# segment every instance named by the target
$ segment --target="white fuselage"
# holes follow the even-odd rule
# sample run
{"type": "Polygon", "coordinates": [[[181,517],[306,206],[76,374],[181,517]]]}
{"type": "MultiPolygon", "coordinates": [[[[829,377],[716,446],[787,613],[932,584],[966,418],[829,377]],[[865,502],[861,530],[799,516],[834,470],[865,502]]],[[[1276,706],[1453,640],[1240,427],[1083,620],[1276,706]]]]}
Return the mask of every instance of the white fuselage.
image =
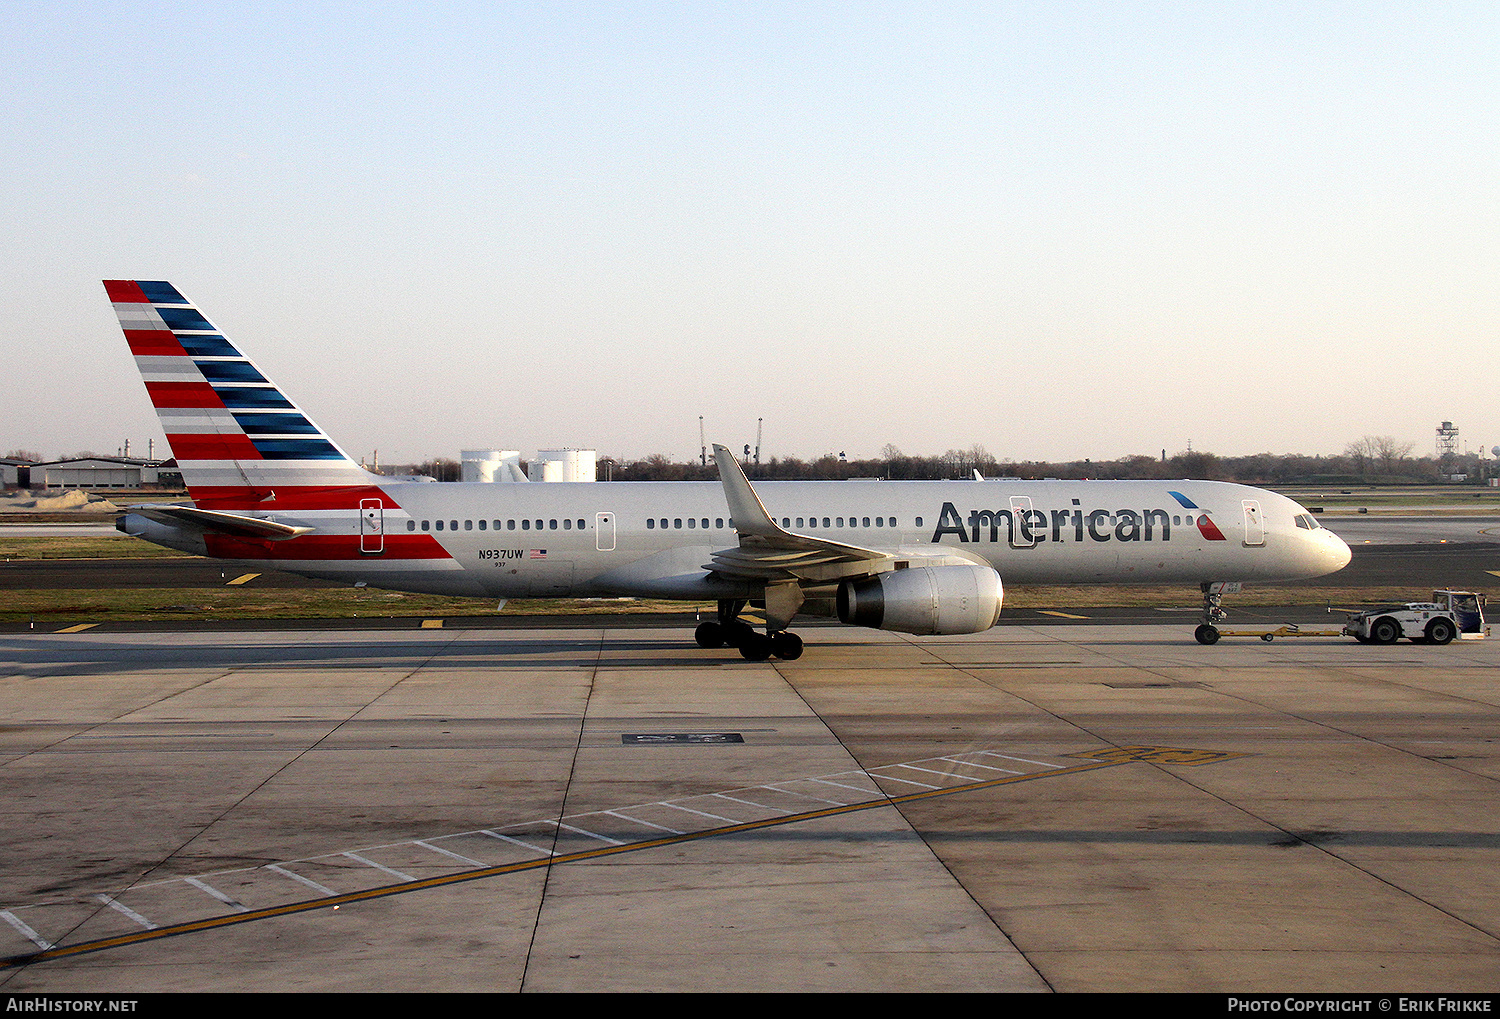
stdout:
{"type": "MultiPolygon", "coordinates": [[[[787,530],[847,544],[920,556],[943,546],[991,564],[1008,585],[1099,583],[1150,584],[1288,580],[1320,576],[1347,565],[1350,549],[1295,502],[1269,491],[1228,483],[1193,481],[850,481],[842,482],[759,482],[754,487],[772,518],[787,530]]],[[[516,483],[480,484],[393,483],[371,478],[385,497],[377,510],[330,509],[255,513],[288,524],[313,527],[319,535],[359,535],[359,555],[328,559],[303,558],[297,541],[270,543],[259,557],[286,571],[403,590],[509,598],[615,594],[689,599],[759,597],[754,582],[717,577],[708,566],[712,552],[738,543],[720,483],[516,483]],[[417,536],[441,552],[417,558],[400,550],[417,536]]]]}

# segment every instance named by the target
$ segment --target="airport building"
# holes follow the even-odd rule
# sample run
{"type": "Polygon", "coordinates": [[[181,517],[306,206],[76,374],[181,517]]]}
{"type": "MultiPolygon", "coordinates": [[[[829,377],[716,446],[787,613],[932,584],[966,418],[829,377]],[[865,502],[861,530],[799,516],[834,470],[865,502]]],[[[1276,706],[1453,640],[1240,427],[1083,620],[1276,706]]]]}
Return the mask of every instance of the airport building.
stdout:
{"type": "Polygon", "coordinates": [[[8,458],[0,458],[0,488],[28,487],[30,483],[30,470],[35,465],[33,461],[8,458]]]}
{"type": "Polygon", "coordinates": [[[130,489],[166,485],[175,488],[183,483],[175,461],[154,461],[120,457],[89,457],[30,464],[27,481],[17,480],[16,484],[33,489],[130,489]]]}

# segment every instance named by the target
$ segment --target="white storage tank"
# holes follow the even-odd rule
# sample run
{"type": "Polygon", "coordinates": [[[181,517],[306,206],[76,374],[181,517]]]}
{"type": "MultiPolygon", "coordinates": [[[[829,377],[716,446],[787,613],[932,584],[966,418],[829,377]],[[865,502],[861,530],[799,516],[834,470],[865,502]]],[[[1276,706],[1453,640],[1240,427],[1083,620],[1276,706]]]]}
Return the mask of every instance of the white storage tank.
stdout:
{"type": "Polygon", "coordinates": [[[553,450],[539,450],[528,466],[528,478],[534,482],[591,482],[596,480],[596,451],[592,449],[557,449],[553,450]]]}
{"type": "Polygon", "coordinates": [[[461,481],[466,482],[494,483],[517,480],[523,477],[520,470],[520,452],[512,450],[462,450],[461,455],[461,481]]]}

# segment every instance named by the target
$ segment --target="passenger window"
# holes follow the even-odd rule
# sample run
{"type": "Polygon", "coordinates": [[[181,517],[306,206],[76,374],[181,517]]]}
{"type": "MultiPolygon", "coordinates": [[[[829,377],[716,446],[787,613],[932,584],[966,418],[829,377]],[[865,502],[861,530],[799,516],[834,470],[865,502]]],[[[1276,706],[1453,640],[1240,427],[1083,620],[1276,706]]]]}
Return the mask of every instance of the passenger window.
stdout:
{"type": "Polygon", "coordinates": [[[690,528],[696,528],[696,520],[693,518],[687,518],[687,526],[690,528]]]}
{"type": "Polygon", "coordinates": [[[424,519],[421,523],[421,530],[425,532],[429,530],[429,521],[424,519]]]}
{"type": "Polygon", "coordinates": [[[529,519],[524,519],[521,521],[522,529],[525,530],[530,530],[530,523],[531,523],[529,519]]]}
{"type": "Polygon", "coordinates": [[[646,523],[647,529],[655,529],[655,518],[647,518],[646,523]]]}
{"type": "Polygon", "coordinates": [[[407,524],[407,531],[414,531],[416,528],[416,521],[408,519],[407,524]]]}
{"type": "Polygon", "coordinates": [[[702,518],[701,525],[706,530],[709,526],[709,522],[708,518],[702,518]]]}
{"type": "Polygon", "coordinates": [[[715,527],[718,529],[723,529],[724,525],[723,518],[715,518],[715,527]]]}
{"type": "Polygon", "coordinates": [[[923,517],[916,517],[914,523],[914,527],[921,528],[923,525],[923,517]]]}
{"type": "Polygon", "coordinates": [[[863,518],[862,522],[862,526],[868,528],[870,525],[870,518],[863,518]]]}
{"type": "Polygon", "coordinates": [[[455,531],[458,530],[458,520],[450,520],[450,529],[455,531]]]}
{"type": "Polygon", "coordinates": [[[875,520],[875,526],[880,527],[884,526],[884,517],[876,517],[875,520]]]}
{"type": "Polygon", "coordinates": [[[681,518],[674,518],[673,523],[674,529],[681,529],[683,525],[683,522],[681,518]]]}
{"type": "Polygon", "coordinates": [[[577,520],[577,527],[581,530],[585,529],[586,525],[585,519],[581,518],[577,520]]]}
{"type": "Polygon", "coordinates": [[[844,525],[844,517],[836,517],[836,526],[842,528],[844,525]]]}
{"type": "Polygon", "coordinates": [[[548,521],[548,526],[550,530],[556,530],[558,527],[558,522],[555,518],[548,521]]]}
{"type": "Polygon", "coordinates": [[[822,525],[825,529],[830,527],[830,518],[822,518],[822,525]]]}
{"type": "Polygon", "coordinates": [[[513,519],[508,519],[506,523],[506,529],[512,531],[516,529],[516,521],[513,519]]]}
{"type": "Polygon", "coordinates": [[[464,529],[467,531],[473,531],[473,520],[464,520],[464,529]]]}
{"type": "Polygon", "coordinates": [[[483,531],[487,529],[487,521],[483,519],[478,521],[478,526],[479,530],[483,531]]]}
{"type": "Polygon", "coordinates": [[[440,531],[444,530],[444,521],[440,519],[435,522],[436,524],[436,530],[440,531]]]}
{"type": "Polygon", "coordinates": [[[796,527],[800,529],[805,526],[804,522],[804,518],[798,517],[800,518],[796,518],[796,527]]]}

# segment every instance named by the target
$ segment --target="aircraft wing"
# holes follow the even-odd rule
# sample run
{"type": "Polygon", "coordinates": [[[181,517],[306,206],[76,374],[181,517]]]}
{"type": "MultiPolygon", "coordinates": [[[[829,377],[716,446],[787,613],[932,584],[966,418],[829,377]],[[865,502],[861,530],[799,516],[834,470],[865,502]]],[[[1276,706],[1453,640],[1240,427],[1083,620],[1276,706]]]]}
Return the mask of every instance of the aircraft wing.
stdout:
{"type": "Polygon", "coordinates": [[[730,513],[740,540],[737,547],[715,552],[706,568],[728,576],[770,581],[792,579],[815,582],[872,575],[894,569],[896,556],[889,552],[786,531],[767,512],[731,451],[716,443],[713,448],[730,513]]]}
{"type": "Polygon", "coordinates": [[[311,527],[289,525],[272,520],[230,513],[169,504],[130,506],[131,512],[165,523],[187,524],[201,531],[219,533],[239,538],[266,540],[287,540],[314,531],[311,527]]]}

